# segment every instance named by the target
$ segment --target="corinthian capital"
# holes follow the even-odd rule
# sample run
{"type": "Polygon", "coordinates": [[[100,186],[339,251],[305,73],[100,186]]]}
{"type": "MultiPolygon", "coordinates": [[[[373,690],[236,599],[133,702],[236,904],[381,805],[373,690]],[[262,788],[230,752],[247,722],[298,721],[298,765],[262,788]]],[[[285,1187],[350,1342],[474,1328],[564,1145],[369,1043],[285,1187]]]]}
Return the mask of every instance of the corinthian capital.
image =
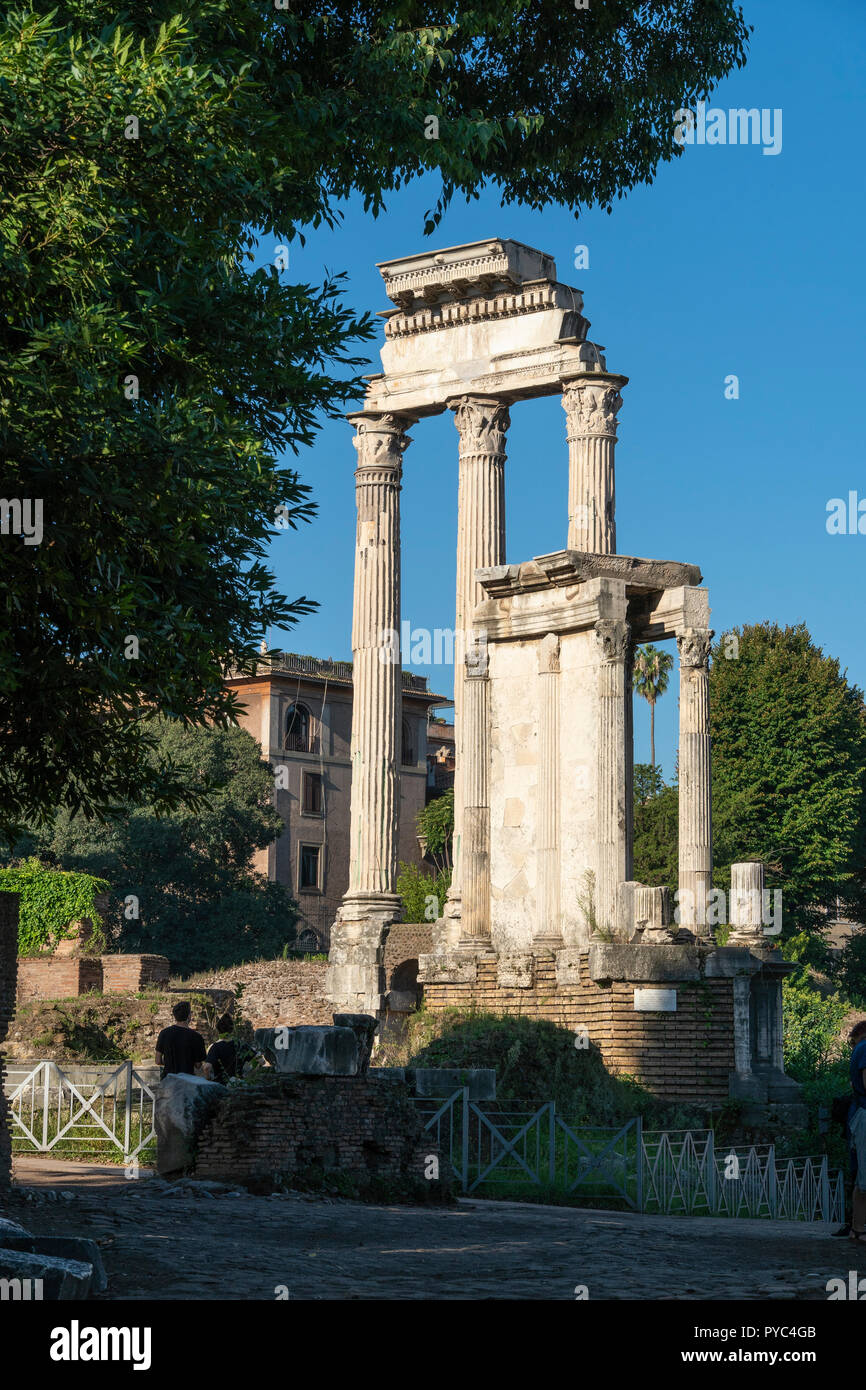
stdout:
{"type": "Polygon", "coordinates": [[[356,432],[353,443],[358,452],[358,469],[400,469],[402,456],[411,441],[405,429],[415,421],[410,417],[393,414],[357,415],[349,417],[355,424],[356,432]]]}
{"type": "Polygon", "coordinates": [[[594,630],[602,662],[612,663],[618,661],[624,661],[627,653],[630,633],[630,625],[624,621],[610,620],[600,620],[595,623],[594,630]]]}
{"type": "Polygon", "coordinates": [[[480,454],[505,455],[506,433],[510,423],[510,413],[507,406],[495,398],[465,396],[449,403],[455,415],[455,422],[460,438],[460,453],[465,454],[480,454]]]}
{"type": "Polygon", "coordinates": [[[679,631],[676,636],[681,666],[691,668],[706,667],[708,663],[712,639],[714,635],[713,630],[698,628],[684,628],[679,631]]]}
{"type": "Polygon", "coordinates": [[[567,416],[567,431],[570,437],[589,436],[606,436],[615,438],[618,430],[616,417],[622,403],[622,397],[618,388],[608,382],[589,380],[585,382],[571,382],[563,389],[562,404],[567,416]]]}

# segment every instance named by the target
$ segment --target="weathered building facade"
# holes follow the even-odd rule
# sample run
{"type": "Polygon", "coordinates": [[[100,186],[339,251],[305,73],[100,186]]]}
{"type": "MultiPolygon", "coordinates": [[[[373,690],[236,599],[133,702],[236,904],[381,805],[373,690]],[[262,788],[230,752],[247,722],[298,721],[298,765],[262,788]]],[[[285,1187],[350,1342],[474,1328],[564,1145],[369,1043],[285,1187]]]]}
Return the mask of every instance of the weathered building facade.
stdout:
{"type": "MultiPolygon", "coordinates": [[[[308,949],[328,949],[330,929],[349,882],[350,837],[351,741],[353,694],[352,663],[288,654],[276,659],[268,658],[254,677],[237,677],[228,681],[246,707],[241,725],[256,738],[275,772],[275,804],[285,824],[281,836],[257,856],[255,868],[290,891],[300,907],[299,938],[308,949]]],[[[401,711],[399,721],[400,792],[399,835],[394,847],[398,862],[421,863],[415,816],[425,805],[428,770],[427,726],[430,709],[450,702],[428,691],[426,678],[397,670],[400,681],[401,711]]]]}

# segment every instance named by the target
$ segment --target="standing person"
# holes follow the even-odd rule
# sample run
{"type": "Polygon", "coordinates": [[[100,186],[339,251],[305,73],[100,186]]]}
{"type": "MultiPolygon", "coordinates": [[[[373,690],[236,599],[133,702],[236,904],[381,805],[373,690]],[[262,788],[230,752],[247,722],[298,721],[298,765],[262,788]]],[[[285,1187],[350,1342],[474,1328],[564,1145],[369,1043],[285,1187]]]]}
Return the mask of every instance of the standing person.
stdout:
{"type": "Polygon", "coordinates": [[[204,1039],[191,1025],[191,1006],[186,1000],[175,1005],[171,1011],[176,1023],[160,1031],[156,1044],[155,1058],[158,1065],[162,1067],[161,1080],[171,1074],[201,1075],[201,1066],[205,1061],[206,1049],[204,1039]]]}
{"type": "Polygon", "coordinates": [[[207,1062],[212,1066],[212,1074],[215,1081],[226,1084],[228,1080],[241,1074],[242,1060],[238,1046],[233,1036],[234,1024],[231,1015],[225,1014],[217,1022],[218,1041],[211,1046],[207,1054],[207,1062]]]}
{"type": "Polygon", "coordinates": [[[852,1029],[849,1035],[852,1052],[850,1062],[850,1074],[853,1096],[849,1110],[848,1127],[852,1158],[852,1168],[856,1162],[856,1171],[852,1209],[851,1239],[866,1245],[866,1020],[860,1020],[852,1029]]]}

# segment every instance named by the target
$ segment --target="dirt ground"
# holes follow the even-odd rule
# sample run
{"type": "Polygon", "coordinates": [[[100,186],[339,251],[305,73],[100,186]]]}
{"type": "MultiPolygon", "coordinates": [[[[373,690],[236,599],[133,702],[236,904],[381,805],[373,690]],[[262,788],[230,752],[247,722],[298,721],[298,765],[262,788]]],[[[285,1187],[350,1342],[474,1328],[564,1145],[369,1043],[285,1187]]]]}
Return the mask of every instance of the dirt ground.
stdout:
{"type": "Polygon", "coordinates": [[[270,1300],[280,1297],[307,1300],[573,1300],[583,1285],[590,1300],[797,1299],[826,1301],[828,1279],[866,1273],[866,1249],[833,1237],[826,1224],[644,1216],[627,1213],[462,1199],[453,1207],[377,1206],[298,1195],[257,1197],[199,1183],[172,1188],[147,1175],[127,1182],[121,1169],[19,1158],[15,1164],[16,1185],[9,1201],[0,1199],[0,1212],[36,1233],[90,1236],[99,1242],[109,1278],[108,1300],[270,1300]]]}

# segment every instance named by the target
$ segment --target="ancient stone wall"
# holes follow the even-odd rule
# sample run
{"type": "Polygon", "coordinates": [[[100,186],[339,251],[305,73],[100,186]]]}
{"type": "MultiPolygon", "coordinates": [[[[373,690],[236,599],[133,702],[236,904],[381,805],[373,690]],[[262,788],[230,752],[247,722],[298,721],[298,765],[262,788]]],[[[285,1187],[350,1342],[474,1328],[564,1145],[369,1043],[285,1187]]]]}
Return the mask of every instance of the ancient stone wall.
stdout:
{"type": "Polygon", "coordinates": [[[241,1014],[257,1029],[279,1025],[331,1025],[333,1006],[325,995],[326,961],[275,960],[268,962],[259,962],[196,975],[186,982],[184,987],[193,990],[204,987],[234,990],[239,984],[243,987],[239,1005],[241,1014]]]}
{"type": "MultiPolygon", "coordinates": [[[[18,921],[19,897],[18,893],[2,892],[0,896],[0,1044],[4,1040],[15,1009],[18,936],[18,921]]],[[[0,1053],[0,1190],[9,1186],[11,1169],[11,1139],[7,1125],[7,1104],[4,1091],[4,1056],[0,1053]]]]}
{"type": "Polygon", "coordinates": [[[426,1156],[438,1153],[431,1136],[423,1131],[422,1124],[402,1082],[366,1077],[294,1076],[229,1090],[212,1120],[204,1128],[197,1144],[196,1177],[224,1180],[273,1181],[274,1175],[299,1175],[311,1169],[344,1173],[361,1184],[375,1177],[406,1181],[424,1181],[426,1156]]]}
{"type": "Polygon", "coordinates": [[[606,985],[590,979],[587,952],[579,953],[579,982],[557,983],[554,954],[537,955],[530,988],[506,987],[498,983],[497,959],[492,955],[478,961],[476,983],[425,984],[424,999],[427,1007],[434,1010],[453,1007],[545,1019],[576,1032],[584,1027],[592,1045],[598,1047],[609,1072],[632,1075],[662,1100],[720,1104],[728,1099],[730,1073],[734,1070],[732,981],[728,979],[705,979],[671,982],[665,986],[677,990],[677,1012],[640,1012],[635,1010],[635,984],[616,980],[606,985]]]}

